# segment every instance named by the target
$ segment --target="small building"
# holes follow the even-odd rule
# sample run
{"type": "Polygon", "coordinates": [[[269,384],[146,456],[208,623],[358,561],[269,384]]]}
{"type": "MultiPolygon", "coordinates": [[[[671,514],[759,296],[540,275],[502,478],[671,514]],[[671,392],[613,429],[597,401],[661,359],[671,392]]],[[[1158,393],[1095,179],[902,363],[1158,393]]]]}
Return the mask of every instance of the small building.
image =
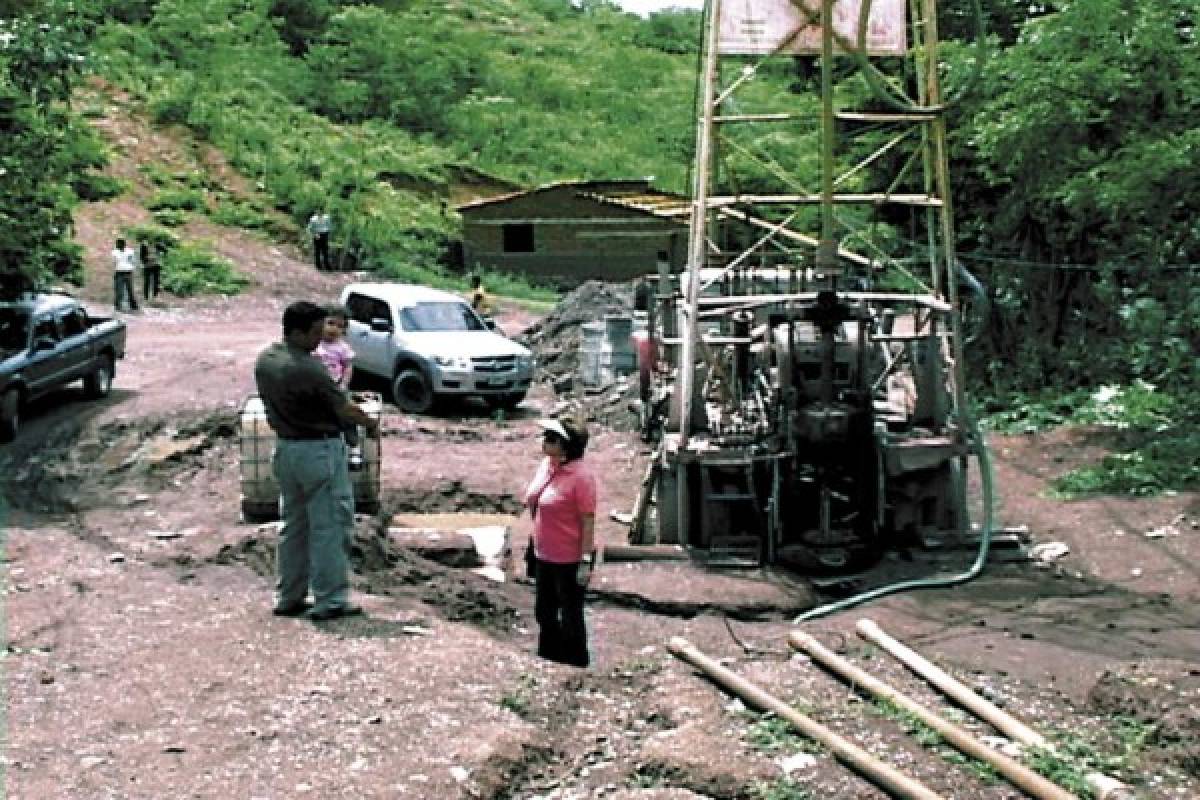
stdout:
{"type": "Polygon", "coordinates": [[[563,182],[469,202],[456,206],[463,220],[463,265],[469,270],[477,267],[519,274],[571,287],[590,279],[620,281],[655,272],[660,261],[666,261],[675,272],[686,263],[688,206],[686,198],[652,189],[648,179],[563,182]]]}

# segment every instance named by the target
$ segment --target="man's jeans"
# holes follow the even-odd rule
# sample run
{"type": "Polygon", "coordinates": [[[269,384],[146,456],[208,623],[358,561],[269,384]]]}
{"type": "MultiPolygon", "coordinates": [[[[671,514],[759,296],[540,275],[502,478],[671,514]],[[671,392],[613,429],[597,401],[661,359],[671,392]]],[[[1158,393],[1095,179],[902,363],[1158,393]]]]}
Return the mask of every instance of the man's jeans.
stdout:
{"type": "Polygon", "coordinates": [[[277,549],[278,607],[293,607],[303,602],[311,584],[315,613],[345,606],[349,587],[347,554],[353,527],[354,510],[353,491],[348,472],[345,446],[340,434],[330,438],[311,440],[277,440],[273,463],[274,473],[280,485],[284,523],[277,549]]]}

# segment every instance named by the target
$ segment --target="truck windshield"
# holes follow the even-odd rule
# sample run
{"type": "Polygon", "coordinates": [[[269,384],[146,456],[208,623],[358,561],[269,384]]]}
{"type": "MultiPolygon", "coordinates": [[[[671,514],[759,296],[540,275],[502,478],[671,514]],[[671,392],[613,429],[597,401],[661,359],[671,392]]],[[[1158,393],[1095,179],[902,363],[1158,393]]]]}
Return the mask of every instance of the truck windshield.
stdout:
{"type": "Polygon", "coordinates": [[[20,309],[0,307],[0,351],[13,351],[22,349],[27,346],[29,318],[28,313],[20,309]]]}
{"type": "Polygon", "coordinates": [[[454,302],[427,302],[404,308],[400,316],[405,331],[474,331],[487,329],[466,303],[454,302]]]}

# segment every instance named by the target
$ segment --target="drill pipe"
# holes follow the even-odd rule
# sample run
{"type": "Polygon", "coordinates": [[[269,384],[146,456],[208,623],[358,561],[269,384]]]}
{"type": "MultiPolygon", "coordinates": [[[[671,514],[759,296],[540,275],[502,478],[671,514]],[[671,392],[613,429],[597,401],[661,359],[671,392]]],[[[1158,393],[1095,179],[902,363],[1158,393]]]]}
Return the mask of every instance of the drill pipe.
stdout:
{"type": "Polygon", "coordinates": [[[825,727],[711,659],[681,637],[673,637],[667,645],[672,654],[694,666],[719,685],[754,707],[771,712],[785,720],[801,733],[825,746],[842,762],[893,796],[905,800],[942,800],[941,796],[825,727]]]}
{"type": "MultiPolygon", "coordinates": [[[[859,635],[877,645],[959,704],[1003,733],[1009,738],[1025,746],[1054,752],[1052,745],[1039,733],[985,699],[938,667],[887,634],[873,620],[863,619],[855,625],[859,635]]],[[[1135,795],[1131,789],[1120,781],[1098,772],[1090,772],[1085,775],[1085,781],[1094,792],[1097,800],[1135,800],[1135,795]]]]}
{"type": "Polygon", "coordinates": [[[910,713],[960,751],[967,755],[991,765],[1015,786],[1032,796],[1044,800],[1080,800],[1077,796],[1067,791],[1016,761],[981,742],[969,732],[947,720],[829,650],[808,633],[793,631],[787,639],[792,647],[805,653],[856,688],[862,688],[874,696],[888,701],[910,713]]]}

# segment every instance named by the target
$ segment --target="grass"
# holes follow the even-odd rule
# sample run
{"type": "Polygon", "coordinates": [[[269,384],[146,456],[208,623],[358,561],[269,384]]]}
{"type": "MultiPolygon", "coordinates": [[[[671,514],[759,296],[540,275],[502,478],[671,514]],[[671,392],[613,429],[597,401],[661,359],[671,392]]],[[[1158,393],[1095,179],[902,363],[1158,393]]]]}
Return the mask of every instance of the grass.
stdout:
{"type": "Polygon", "coordinates": [[[1147,382],[1137,380],[1125,386],[1114,385],[1065,393],[1018,396],[1011,398],[1005,410],[988,415],[983,424],[989,430],[1009,435],[1033,433],[1068,424],[1095,428],[1110,438],[1116,451],[1104,456],[1099,462],[1078,467],[1054,481],[1051,495],[1059,500],[1104,494],[1147,496],[1187,489],[1200,483],[1200,427],[1197,423],[1197,398],[1195,392],[1178,394],[1163,392],[1147,382]]]}
{"type": "Polygon", "coordinates": [[[204,209],[204,195],[200,190],[191,188],[173,188],[169,187],[158,190],[146,203],[146,208],[151,211],[169,210],[184,211],[192,211],[204,209]]]}
{"type": "MultiPolygon", "coordinates": [[[[501,296],[510,300],[519,301],[522,306],[538,311],[550,311],[559,301],[559,293],[552,289],[532,285],[523,277],[507,273],[483,270],[476,270],[469,273],[479,275],[485,288],[494,296],[501,296]]],[[[470,281],[463,279],[464,288],[470,281]]]]}
{"type": "Polygon", "coordinates": [[[992,785],[999,782],[999,776],[992,765],[969,756],[949,745],[941,735],[910,712],[887,700],[875,698],[870,707],[875,713],[898,724],[905,732],[913,737],[920,746],[935,753],[944,760],[968,770],[983,784],[992,785]]]}
{"type": "Polygon", "coordinates": [[[216,223],[229,227],[248,229],[259,229],[266,226],[266,217],[249,204],[229,199],[222,199],[210,213],[209,217],[216,223]]]}
{"type": "Polygon", "coordinates": [[[639,764],[631,775],[630,784],[639,789],[652,789],[667,786],[676,771],[665,765],[655,763],[653,764],[639,764]]]}
{"type": "Polygon", "coordinates": [[[515,686],[500,698],[500,706],[523,718],[529,714],[533,697],[537,689],[537,679],[529,674],[520,678],[515,686]]]}
{"type": "Polygon", "coordinates": [[[88,171],[82,174],[72,183],[72,187],[81,201],[92,202],[118,197],[130,189],[127,182],[100,172],[88,171]]]}
{"type": "Polygon", "coordinates": [[[1086,771],[1079,762],[1058,752],[1041,748],[1031,748],[1024,752],[1024,760],[1031,769],[1061,787],[1082,798],[1092,798],[1093,793],[1085,778],[1086,771]]]}
{"type": "Polygon", "coordinates": [[[1061,499],[1069,499],[1100,494],[1121,494],[1137,496],[1151,496],[1185,489],[1200,482],[1200,434],[1194,430],[1186,433],[1181,432],[1166,438],[1152,436],[1138,437],[1128,445],[1130,449],[1104,456],[1099,463],[1079,467],[1056,480],[1053,484],[1052,496],[1061,499]]]}
{"type": "Polygon", "coordinates": [[[824,748],[820,743],[797,734],[788,721],[769,713],[759,714],[747,712],[756,716],[747,733],[747,739],[750,745],[756,749],[768,753],[793,752],[801,752],[816,754],[824,752],[824,748]]]}
{"type": "Polygon", "coordinates": [[[157,224],[165,227],[174,228],[180,227],[187,223],[188,219],[188,213],[184,211],[175,209],[163,209],[152,212],[152,217],[157,224]]]}
{"type": "Polygon", "coordinates": [[[753,788],[753,797],[757,800],[813,800],[813,795],[801,785],[787,778],[783,778],[769,783],[759,782],[753,788]]]}
{"type": "Polygon", "coordinates": [[[121,228],[120,233],[122,237],[132,242],[151,244],[157,247],[162,253],[177,247],[180,243],[178,236],[166,228],[152,225],[129,225],[121,228]]]}
{"type": "Polygon", "coordinates": [[[232,263],[214,254],[206,244],[189,242],[168,251],[162,261],[162,283],[165,290],[178,296],[190,296],[200,294],[236,295],[249,283],[249,279],[237,272],[232,263]]]}
{"type": "Polygon", "coordinates": [[[1033,748],[1025,750],[1024,759],[1029,767],[1048,779],[1083,798],[1093,798],[1093,792],[1086,779],[1087,773],[1098,772],[1133,783],[1141,758],[1154,739],[1155,725],[1127,716],[1112,716],[1104,734],[1118,750],[1117,755],[1104,754],[1089,737],[1081,736],[1077,730],[1067,733],[1060,732],[1054,736],[1053,749],[1033,748]]]}

